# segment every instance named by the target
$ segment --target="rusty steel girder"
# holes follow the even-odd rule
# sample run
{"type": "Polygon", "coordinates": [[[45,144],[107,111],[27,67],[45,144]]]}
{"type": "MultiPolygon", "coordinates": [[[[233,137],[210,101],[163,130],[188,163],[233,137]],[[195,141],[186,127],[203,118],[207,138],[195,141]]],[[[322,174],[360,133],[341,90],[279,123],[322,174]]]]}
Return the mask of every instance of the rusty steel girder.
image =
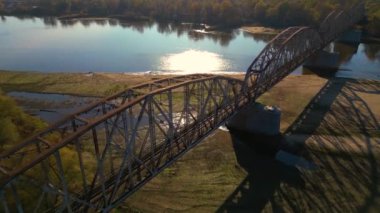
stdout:
{"type": "Polygon", "coordinates": [[[310,27],[291,27],[286,29],[269,42],[259,55],[254,60],[247,70],[243,89],[243,93],[249,98],[254,100],[269,89],[278,82],[303,63],[308,58],[326,46],[350,27],[361,20],[365,13],[365,8],[363,2],[345,10],[337,10],[330,13],[324,20],[318,29],[310,27]]]}
{"type": "Polygon", "coordinates": [[[187,82],[197,79],[202,79],[213,76],[206,74],[195,74],[193,75],[179,76],[161,79],[154,81],[137,85],[128,89],[105,98],[89,105],[75,113],[48,127],[48,128],[34,136],[4,152],[5,153],[0,153],[0,159],[10,158],[10,156],[23,156],[26,150],[33,150],[38,153],[42,152],[44,148],[50,148],[49,142],[44,139],[47,136],[56,134],[63,135],[67,135],[74,132],[80,126],[86,125],[99,116],[103,116],[112,111],[124,106],[128,102],[139,96],[150,93],[152,91],[178,84],[180,83],[187,82]],[[40,146],[41,151],[35,150],[36,146],[40,146]]]}
{"type": "Polygon", "coordinates": [[[300,65],[308,58],[322,47],[322,41],[316,31],[309,27],[292,27],[285,30],[277,36],[270,42],[253,62],[247,70],[243,92],[250,98],[254,100],[266,91],[300,65]]]}
{"type": "MultiPolygon", "coordinates": [[[[14,149],[1,157],[2,173],[2,182],[9,182],[6,186],[2,186],[2,193],[0,198],[4,201],[7,208],[19,208],[29,211],[34,209],[38,211],[55,209],[73,211],[86,211],[90,209],[98,209],[109,210],[123,199],[161,171],[177,158],[187,151],[216,129],[244,104],[244,97],[239,95],[243,81],[228,77],[207,75],[190,80],[177,83],[136,97],[130,96],[126,99],[122,98],[119,105],[103,111],[98,115],[91,118],[76,117],[58,128],[37,136],[23,144],[19,149],[14,149]],[[30,209],[20,205],[26,198],[19,193],[33,192],[41,202],[35,202],[30,209]],[[5,192],[9,198],[3,197],[5,192]],[[77,168],[71,171],[75,164],[77,168]],[[12,204],[11,199],[17,202],[12,204]],[[237,97],[241,96],[241,102],[237,97]],[[32,149],[35,155],[31,154],[32,149]]],[[[158,83],[151,83],[145,85],[155,85],[158,83]]],[[[140,89],[144,87],[138,86],[134,88],[140,89]]]]}
{"type": "Polygon", "coordinates": [[[248,68],[244,81],[228,77],[211,75],[194,75],[180,76],[162,79],[136,86],[97,102],[66,118],[38,134],[0,154],[0,211],[9,212],[40,212],[59,211],[78,212],[99,211],[108,212],[137,190],[210,134],[243,107],[252,102],[299,66],[309,57],[327,45],[343,32],[361,19],[364,14],[364,6],[361,4],[343,11],[334,11],[329,14],[318,29],[307,27],[291,27],[283,31],[270,42],[248,68]]]}

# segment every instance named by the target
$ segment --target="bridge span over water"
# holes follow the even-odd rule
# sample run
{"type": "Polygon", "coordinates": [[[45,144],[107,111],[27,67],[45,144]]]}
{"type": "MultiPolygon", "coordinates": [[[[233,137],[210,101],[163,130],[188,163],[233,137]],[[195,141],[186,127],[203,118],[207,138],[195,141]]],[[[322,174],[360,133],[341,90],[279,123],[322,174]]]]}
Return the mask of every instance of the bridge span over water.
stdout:
{"type": "Polygon", "coordinates": [[[364,17],[364,6],[360,4],[348,9],[330,13],[317,29],[310,27],[291,27],[283,31],[269,43],[249,67],[244,80],[223,76],[202,74],[173,77],[139,85],[95,103],[59,122],[40,133],[0,154],[0,211],[9,212],[39,212],[62,211],[66,212],[109,211],[120,203],[201,141],[244,107],[251,103],[299,66],[364,17]]]}

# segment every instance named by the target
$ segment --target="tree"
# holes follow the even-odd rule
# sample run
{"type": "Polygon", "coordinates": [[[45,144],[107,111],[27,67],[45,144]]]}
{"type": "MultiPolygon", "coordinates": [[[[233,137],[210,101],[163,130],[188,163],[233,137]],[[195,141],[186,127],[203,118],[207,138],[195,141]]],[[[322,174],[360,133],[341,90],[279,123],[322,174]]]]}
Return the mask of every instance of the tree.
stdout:
{"type": "MultiPolygon", "coordinates": [[[[231,26],[236,26],[248,23],[249,24],[253,23],[278,27],[286,27],[294,25],[312,25],[320,22],[332,11],[338,8],[346,8],[361,0],[326,0],[322,1],[318,0],[269,0],[174,0],[24,0],[22,5],[28,5],[25,7],[15,8],[15,11],[28,12],[34,12],[31,5],[38,5],[42,7],[44,14],[48,13],[58,15],[69,13],[87,13],[91,15],[111,15],[124,16],[124,18],[138,19],[142,17],[148,17],[166,21],[185,22],[192,22],[231,26]]],[[[373,35],[379,35],[378,19],[380,8],[379,0],[365,0],[367,11],[370,23],[368,30],[373,35]]],[[[0,11],[4,6],[5,0],[0,0],[0,11]]]]}
{"type": "Polygon", "coordinates": [[[265,3],[261,0],[257,2],[255,6],[253,12],[254,10],[254,14],[253,16],[256,20],[261,21],[265,19],[266,15],[267,8],[266,7],[265,3]]]}
{"type": "Polygon", "coordinates": [[[106,1],[106,3],[108,11],[115,12],[118,10],[120,2],[120,0],[110,0],[106,1]]]}
{"type": "Polygon", "coordinates": [[[83,2],[87,0],[71,0],[71,3],[70,8],[71,12],[81,12],[84,8],[84,4],[83,2]]]}
{"type": "Polygon", "coordinates": [[[372,17],[372,19],[371,19],[369,24],[368,25],[368,30],[370,34],[376,36],[380,37],[380,14],[377,16],[372,17]]]}
{"type": "Polygon", "coordinates": [[[88,3],[88,12],[91,14],[99,15],[106,14],[107,9],[106,6],[105,0],[89,0],[88,3]]]}
{"type": "Polygon", "coordinates": [[[0,0],[0,10],[1,12],[4,8],[4,0],[0,0]]]}
{"type": "Polygon", "coordinates": [[[240,20],[240,17],[238,13],[237,8],[230,0],[223,0],[220,6],[220,19],[223,20],[225,24],[230,26],[238,24],[240,20]]]}
{"type": "Polygon", "coordinates": [[[66,13],[66,12],[70,13],[71,11],[71,4],[72,6],[71,0],[55,0],[53,1],[52,1],[54,6],[53,7],[54,11],[58,13],[66,13]]]}

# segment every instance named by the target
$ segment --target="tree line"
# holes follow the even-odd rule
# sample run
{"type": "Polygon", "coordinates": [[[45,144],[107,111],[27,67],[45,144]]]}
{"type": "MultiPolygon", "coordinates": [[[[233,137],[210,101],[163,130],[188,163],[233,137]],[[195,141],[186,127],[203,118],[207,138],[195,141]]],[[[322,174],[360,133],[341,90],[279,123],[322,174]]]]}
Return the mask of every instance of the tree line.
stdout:
{"type": "MultiPolygon", "coordinates": [[[[117,15],[121,17],[145,17],[157,20],[204,23],[215,25],[234,26],[254,23],[276,27],[284,27],[298,25],[311,25],[319,23],[323,17],[336,8],[351,4],[360,0],[272,0],[270,1],[262,0],[157,0],[24,0],[22,4],[18,4],[10,9],[15,13],[23,13],[39,15],[56,15],[81,14],[91,16],[104,16],[117,15]]],[[[380,7],[380,2],[377,0],[365,0],[367,7],[370,24],[373,33],[379,35],[380,7]]],[[[10,0],[0,0],[0,10],[7,10],[5,2],[10,0]]]]}

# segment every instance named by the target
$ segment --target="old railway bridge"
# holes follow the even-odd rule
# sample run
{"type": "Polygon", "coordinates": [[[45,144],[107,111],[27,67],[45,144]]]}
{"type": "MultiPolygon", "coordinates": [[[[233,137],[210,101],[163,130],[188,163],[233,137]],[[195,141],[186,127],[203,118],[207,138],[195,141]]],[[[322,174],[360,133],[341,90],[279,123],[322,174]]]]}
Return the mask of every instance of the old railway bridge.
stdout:
{"type": "Polygon", "coordinates": [[[61,121],[42,132],[0,154],[0,211],[9,212],[48,212],[52,211],[77,212],[97,211],[108,212],[188,151],[199,143],[242,108],[252,102],[303,63],[364,17],[364,6],[360,4],[348,9],[331,12],[317,29],[310,27],[290,27],[279,34],[269,43],[248,68],[244,81],[223,76],[209,75],[193,75],[181,76],[159,80],[134,87],[93,104],[61,121]]]}

